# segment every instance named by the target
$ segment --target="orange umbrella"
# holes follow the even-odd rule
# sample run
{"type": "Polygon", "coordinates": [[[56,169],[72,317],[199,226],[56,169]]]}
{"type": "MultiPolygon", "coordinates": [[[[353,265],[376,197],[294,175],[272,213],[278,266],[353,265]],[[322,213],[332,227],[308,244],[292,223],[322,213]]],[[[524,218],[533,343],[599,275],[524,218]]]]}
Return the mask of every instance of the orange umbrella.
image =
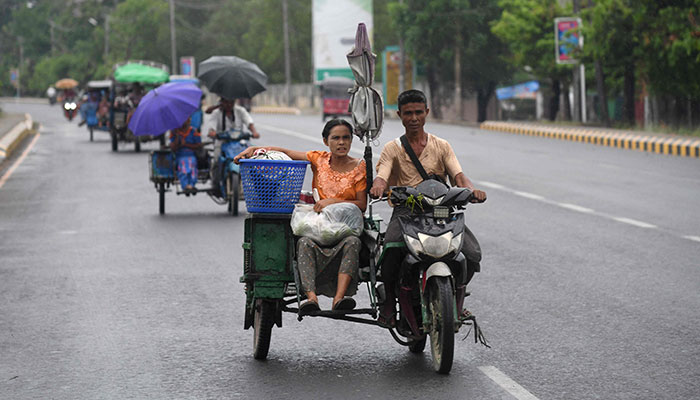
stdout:
{"type": "Polygon", "coordinates": [[[76,80],[68,78],[66,78],[60,80],[56,82],[54,86],[58,89],[70,89],[74,88],[78,86],[78,82],[76,80]]]}

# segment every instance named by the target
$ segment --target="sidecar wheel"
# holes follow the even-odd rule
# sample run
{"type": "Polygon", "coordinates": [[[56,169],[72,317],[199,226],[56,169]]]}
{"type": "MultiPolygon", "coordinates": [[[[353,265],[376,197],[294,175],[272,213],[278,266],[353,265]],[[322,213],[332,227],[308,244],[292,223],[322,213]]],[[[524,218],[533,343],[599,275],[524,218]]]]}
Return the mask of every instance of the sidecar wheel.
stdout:
{"type": "Polygon", "coordinates": [[[165,213],[165,184],[163,183],[159,183],[159,188],[158,186],[159,194],[159,211],[160,215],[164,215],[165,213]]]}
{"type": "Polygon", "coordinates": [[[140,152],[141,148],[141,144],[139,139],[137,138],[135,138],[135,152],[140,152]]]}
{"type": "Polygon", "coordinates": [[[253,354],[255,359],[260,360],[265,360],[268,354],[271,338],[272,326],[273,328],[275,316],[274,313],[275,304],[273,302],[260,299],[257,299],[255,305],[253,329],[254,327],[254,350],[253,354]]]}
{"type": "Polygon", "coordinates": [[[111,141],[112,151],[115,152],[118,150],[118,142],[117,133],[115,132],[114,131],[111,135],[112,143],[111,141]]]}
{"type": "Polygon", "coordinates": [[[441,374],[448,374],[452,367],[454,352],[454,337],[455,333],[454,312],[454,296],[450,282],[447,277],[433,277],[430,281],[429,305],[431,321],[430,338],[433,367],[435,371],[441,374]]]}

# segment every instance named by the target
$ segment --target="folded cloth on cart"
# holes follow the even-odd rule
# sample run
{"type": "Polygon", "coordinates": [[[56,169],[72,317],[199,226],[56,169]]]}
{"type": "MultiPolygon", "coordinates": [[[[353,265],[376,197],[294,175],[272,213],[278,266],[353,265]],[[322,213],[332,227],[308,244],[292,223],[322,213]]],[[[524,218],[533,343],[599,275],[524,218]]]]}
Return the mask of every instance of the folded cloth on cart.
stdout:
{"type": "Polygon", "coordinates": [[[359,208],[355,205],[351,203],[337,203],[325,206],[319,214],[313,210],[314,205],[304,204],[296,204],[293,212],[290,224],[292,229],[293,234],[298,236],[309,237],[321,246],[332,246],[348,236],[359,236],[363,228],[363,215],[359,208]]]}

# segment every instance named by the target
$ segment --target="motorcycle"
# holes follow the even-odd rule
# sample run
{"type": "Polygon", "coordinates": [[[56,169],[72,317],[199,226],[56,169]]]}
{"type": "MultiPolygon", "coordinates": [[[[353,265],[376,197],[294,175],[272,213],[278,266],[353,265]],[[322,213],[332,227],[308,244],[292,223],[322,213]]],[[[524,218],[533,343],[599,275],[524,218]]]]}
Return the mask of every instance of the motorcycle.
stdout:
{"type": "MultiPolygon", "coordinates": [[[[395,245],[384,243],[384,233],[379,231],[381,218],[372,215],[372,206],[381,201],[388,201],[394,206],[407,208],[408,213],[399,217],[408,253],[403,260],[399,283],[400,293],[394,293],[399,299],[397,324],[388,328],[394,340],[415,353],[423,352],[429,336],[434,370],[442,374],[448,374],[452,367],[456,334],[463,325],[472,326],[474,334],[474,340],[488,346],[474,315],[461,311],[466,293],[455,288],[462,283],[467,272],[466,260],[462,252],[462,239],[467,233],[461,211],[473,200],[472,191],[465,188],[449,188],[439,181],[427,180],[415,187],[392,187],[388,197],[371,201],[361,237],[359,281],[367,284],[369,295],[369,307],[350,310],[321,310],[300,314],[300,304],[306,297],[301,288],[296,258],[296,240],[291,231],[289,214],[270,214],[261,210],[250,212],[245,222],[244,237],[244,273],[240,281],[245,283],[246,303],[244,329],[254,328],[253,355],[255,359],[265,359],[268,353],[273,325],[282,328],[282,312],[295,313],[299,321],[306,317],[322,317],[378,326],[379,309],[386,300],[385,288],[381,281],[380,273],[387,249],[395,245]],[[363,313],[371,318],[362,318],[363,313]]],[[[253,177],[251,172],[267,166],[256,165],[254,160],[241,160],[241,164],[246,164],[243,176],[253,177]]],[[[254,182],[243,182],[246,188],[254,187],[254,182]]]]}
{"type": "Polygon", "coordinates": [[[165,214],[165,193],[169,191],[170,186],[174,185],[176,194],[195,195],[201,192],[207,193],[214,202],[220,205],[227,204],[229,216],[237,216],[239,211],[239,199],[241,191],[240,167],[233,162],[233,158],[239,153],[249,146],[247,141],[252,137],[249,133],[234,129],[217,133],[214,141],[203,142],[204,146],[198,156],[198,184],[210,183],[209,187],[196,187],[187,192],[180,190],[177,184],[177,169],[175,153],[169,149],[153,150],[150,155],[150,179],[159,193],[159,214],[165,214]]]}
{"type": "MultiPolygon", "coordinates": [[[[466,235],[463,210],[467,204],[474,201],[470,189],[457,187],[449,188],[443,183],[430,179],[414,187],[392,187],[387,201],[396,207],[403,207],[411,213],[397,216],[407,251],[402,261],[397,293],[390,294],[399,298],[399,310],[396,331],[407,340],[393,336],[398,342],[407,346],[413,352],[422,352],[429,335],[434,369],[441,374],[449,372],[453,363],[454,337],[464,323],[475,321],[472,315],[461,313],[466,293],[456,289],[468,280],[467,260],[462,252],[463,239],[466,235]]],[[[381,283],[377,289],[380,303],[385,301],[386,293],[381,283]]],[[[475,334],[478,339],[481,334],[477,327],[475,334]]]]}
{"type": "Polygon", "coordinates": [[[248,147],[248,140],[252,137],[250,132],[244,132],[240,130],[230,129],[216,134],[215,148],[213,158],[213,164],[210,170],[212,181],[213,190],[210,195],[214,201],[220,204],[228,203],[228,210],[230,214],[234,216],[238,215],[238,202],[242,188],[241,189],[240,169],[239,165],[233,162],[233,158],[248,147]]]}
{"type": "Polygon", "coordinates": [[[70,122],[73,119],[77,111],[78,107],[77,103],[73,100],[75,99],[69,98],[71,99],[66,99],[63,104],[64,114],[64,115],[70,122]]]}

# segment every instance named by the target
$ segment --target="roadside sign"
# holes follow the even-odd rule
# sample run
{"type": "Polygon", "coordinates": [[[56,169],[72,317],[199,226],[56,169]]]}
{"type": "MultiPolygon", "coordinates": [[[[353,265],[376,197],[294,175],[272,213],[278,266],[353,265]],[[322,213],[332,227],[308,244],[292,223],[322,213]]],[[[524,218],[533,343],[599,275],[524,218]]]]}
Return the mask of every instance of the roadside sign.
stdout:
{"type": "Polygon", "coordinates": [[[10,81],[13,87],[17,88],[19,84],[19,70],[17,69],[11,69],[10,72],[10,81]]]}
{"type": "Polygon", "coordinates": [[[328,77],[343,77],[354,79],[354,75],[349,67],[346,56],[352,49],[354,45],[354,38],[358,23],[362,22],[366,25],[370,38],[373,44],[373,0],[312,0],[312,44],[313,78],[316,85],[328,77]]]}
{"type": "Polygon", "coordinates": [[[195,77],[195,58],[192,56],[188,56],[186,57],[180,57],[180,71],[181,75],[186,75],[190,77],[195,77]]]}
{"type": "MultiPolygon", "coordinates": [[[[400,58],[399,46],[388,46],[382,54],[383,68],[383,95],[385,109],[394,110],[398,110],[397,98],[399,94],[400,58]]],[[[415,74],[413,62],[406,56],[404,57],[405,71],[405,85],[404,90],[413,89],[413,78],[415,74]]]]}
{"type": "Polygon", "coordinates": [[[566,17],[564,18],[555,18],[554,22],[555,28],[555,55],[557,64],[575,64],[580,62],[574,58],[574,52],[583,47],[583,37],[579,31],[581,24],[581,19],[573,17],[566,17]]]}

